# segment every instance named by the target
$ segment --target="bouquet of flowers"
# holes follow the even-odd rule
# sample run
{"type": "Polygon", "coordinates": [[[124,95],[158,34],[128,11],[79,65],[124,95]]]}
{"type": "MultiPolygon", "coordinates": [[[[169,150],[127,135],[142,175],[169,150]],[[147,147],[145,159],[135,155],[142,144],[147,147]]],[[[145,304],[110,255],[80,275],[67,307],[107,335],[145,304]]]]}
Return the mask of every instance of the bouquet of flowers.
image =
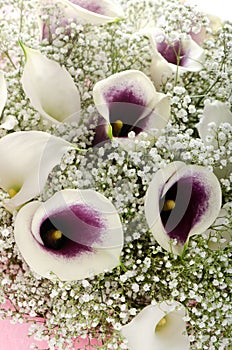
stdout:
{"type": "Polygon", "coordinates": [[[230,349],[231,302],[230,255],[232,224],[231,184],[232,180],[232,128],[231,97],[232,24],[200,12],[195,8],[177,0],[9,0],[7,5],[1,1],[0,66],[0,273],[1,280],[0,303],[11,302],[11,309],[1,307],[1,317],[9,317],[16,322],[31,322],[29,333],[37,339],[46,340],[50,349],[84,349],[84,345],[78,345],[80,339],[85,339],[86,349],[176,350],[199,349],[230,349]]]}

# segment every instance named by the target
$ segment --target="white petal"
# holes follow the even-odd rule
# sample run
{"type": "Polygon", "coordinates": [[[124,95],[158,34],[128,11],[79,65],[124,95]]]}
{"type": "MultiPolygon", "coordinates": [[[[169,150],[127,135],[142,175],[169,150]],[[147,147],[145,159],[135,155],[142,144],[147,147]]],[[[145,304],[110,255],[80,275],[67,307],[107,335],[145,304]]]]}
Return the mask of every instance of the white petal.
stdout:
{"type": "Polygon", "coordinates": [[[62,67],[56,62],[45,57],[40,52],[24,46],[23,47],[26,57],[26,61],[22,77],[22,84],[25,94],[30,100],[34,108],[45,118],[54,123],[67,121],[69,122],[74,121],[79,122],[80,104],[80,98],[79,93],[72,78],[66,69],[62,67]]]}
{"type": "Polygon", "coordinates": [[[185,51],[186,52],[187,52],[186,58],[186,62],[185,62],[183,67],[179,67],[182,69],[182,72],[187,71],[196,72],[200,71],[203,67],[203,65],[202,64],[205,58],[205,53],[203,49],[193,40],[191,39],[187,39],[189,40],[183,40],[183,47],[185,51]]]}
{"type": "Polygon", "coordinates": [[[150,184],[146,195],[145,204],[145,214],[150,229],[158,243],[167,251],[171,251],[175,254],[181,254],[185,243],[191,235],[203,233],[215,220],[221,208],[221,188],[216,176],[205,168],[200,166],[190,165],[186,165],[182,162],[173,162],[164,168],[159,170],[154,176],[150,184]],[[173,240],[167,233],[163,224],[160,213],[160,200],[174,184],[178,184],[175,201],[176,205],[176,210],[172,210],[168,219],[167,224],[170,232],[175,229],[180,231],[182,220],[187,219],[190,226],[188,231],[179,232],[179,237],[178,244],[174,245],[173,240]],[[195,196],[194,203],[195,212],[193,217],[188,217],[191,213],[192,209],[187,210],[193,195],[195,196]],[[190,183],[181,188],[181,180],[191,179],[190,183]],[[195,197],[198,195],[199,190],[199,199],[195,197]],[[190,219],[194,220],[191,223],[190,219]]]}
{"type": "Polygon", "coordinates": [[[63,139],[56,137],[44,132],[36,131],[27,131],[25,132],[14,132],[0,139],[0,187],[7,191],[14,189],[18,193],[11,199],[6,202],[6,207],[10,210],[17,207],[30,200],[40,193],[42,190],[49,174],[55,165],[58,165],[64,153],[69,149],[71,149],[71,145],[63,139]]]}
{"type": "Polygon", "coordinates": [[[122,8],[116,1],[112,0],[111,1],[107,0],[71,0],[73,1],[65,0],[53,0],[54,3],[58,3],[58,5],[62,4],[63,6],[66,18],[71,18],[77,21],[77,23],[86,23],[99,25],[114,21],[118,18],[123,17],[123,12],[122,8]]]}
{"type": "Polygon", "coordinates": [[[4,76],[4,72],[0,70],[0,117],[5,106],[7,98],[7,89],[6,82],[4,76]]]}
{"type": "MultiPolygon", "coordinates": [[[[45,203],[33,202],[25,205],[19,212],[16,218],[15,225],[15,240],[20,252],[28,264],[35,272],[44,277],[51,278],[50,273],[52,272],[62,280],[77,280],[81,279],[110,270],[117,266],[119,262],[119,258],[123,245],[123,234],[120,220],[116,210],[110,201],[100,194],[92,190],[72,190],[67,189],[57,193],[45,203]],[[101,241],[97,241],[90,244],[88,251],[79,252],[72,256],[66,256],[53,251],[54,250],[45,248],[41,239],[39,231],[42,223],[44,219],[61,210],[69,208],[75,204],[84,206],[99,213],[105,225],[101,229],[101,241]]],[[[77,234],[76,242],[83,239],[78,231],[78,227],[80,227],[80,222],[76,220],[77,234]]]]}
{"type": "Polygon", "coordinates": [[[128,324],[122,327],[121,333],[128,341],[129,350],[142,350],[140,349],[152,350],[156,349],[163,350],[188,350],[190,346],[187,334],[186,333],[186,326],[183,318],[185,315],[185,309],[179,302],[167,302],[165,301],[159,304],[147,306],[128,324]],[[159,322],[164,317],[166,317],[166,324],[161,329],[157,330],[156,327],[159,322]]]}
{"type": "Polygon", "coordinates": [[[216,100],[212,102],[205,105],[203,112],[203,116],[201,120],[197,125],[197,128],[200,136],[202,140],[206,143],[206,140],[208,135],[212,135],[212,132],[210,126],[211,123],[214,123],[215,127],[219,127],[221,123],[228,123],[232,124],[232,114],[230,111],[230,109],[227,104],[216,100]]]}

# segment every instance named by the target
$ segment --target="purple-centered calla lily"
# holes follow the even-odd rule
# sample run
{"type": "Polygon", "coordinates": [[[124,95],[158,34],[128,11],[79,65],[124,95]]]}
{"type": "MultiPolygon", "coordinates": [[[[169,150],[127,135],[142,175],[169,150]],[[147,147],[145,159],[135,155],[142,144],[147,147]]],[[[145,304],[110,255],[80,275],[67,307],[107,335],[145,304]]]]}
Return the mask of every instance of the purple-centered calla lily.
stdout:
{"type": "Polygon", "coordinates": [[[49,174],[56,165],[60,163],[63,154],[72,148],[71,144],[60,138],[51,135],[45,132],[37,131],[25,131],[21,132],[15,132],[7,135],[0,139],[0,187],[8,193],[11,199],[5,201],[6,208],[11,211],[37,196],[43,189],[49,174]]]}
{"type": "Polygon", "coordinates": [[[187,165],[182,162],[174,162],[156,172],[147,190],[145,201],[145,215],[150,229],[154,237],[161,246],[166,250],[178,255],[182,253],[185,246],[188,242],[190,236],[202,233],[212,224],[217,217],[221,207],[221,190],[219,182],[215,175],[206,168],[201,166],[193,165],[187,165]]]}
{"type": "Polygon", "coordinates": [[[60,279],[65,281],[78,280],[111,270],[119,264],[119,259],[123,244],[123,234],[121,222],[116,210],[112,203],[102,195],[93,190],[81,190],[67,189],[56,193],[53,197],[43,203],[36,201],[27,204],[17,213],[15,224],[15,240],[19,250],[27,263],[33,271],[42,276],[48,278],[54,278],[54,274],[60,279]]]}
{"type": "MultiPolygon", "coordinates": [[[[40,0],[42,6],[48,4],[58,6],[62,11],[61,15],[65,18],[60,19],[60,23],[63,23],[65,27],[68,23],[68,19],[72,19],[77,23],[84,24],[89,23],[87,24],[99,25],[108,23],[116,20],[124,16],[123,10],[119,3],[113,0],[40,0]]],[[[42,31],[42,38],[48,38],[49,34],[54,32],[57,26],[55,18],[50,17],[49,23],[40,23],[42,31]]]]}
{"type": "Polygon", "coordinates": [[[151,75],[155,85],[158,90],[162,85],[166,83],[167,79],[173,76],[180,75],[188,71],[195,72],[199,71],[203,68],[202,63],[204,59],[204,51],[194,40],[189,37],[188,39],[176,40],[173,42],[169,42],[163,32],[159,30],[150,31],[150,37],[153,50],[153,54],[151,66],[151,75]]]}
{"type": "Polygon", "coordinates": [[[150,305],[146,307],[128,324],[122,327],[121,332],[124,337],[128,340],[128,348],[131,350],[139,350],[143,349],[150,350],[187,350],[190,348],[190,344],[186,329],[186,323],[183,318],[186,316],[186,311],[183,305],[175,301],[164,301],[155,305],[150,305]]]}
{"type": "Polygon", "coordinates": [[[57,62],[49,59],[38,51],[22,45],[26,57],[26,61],[21,81],[23,89],[26,95],[30,100],[32,105],[40,114],[44,118],[53,123],[70,122],[78,122],[80,118],[80,98],[79,93],[71,76],[65,68],[60,66],[57,62]]]}
{"type": "Polygon", "coordinates": [[[151,80],[143,73],[137,70],[127,70],[113,75],[96,83],[93,89],[93,97],[96,108],[104,120],[97,131],[117,138],[122,141],[127,139],[129,132],[132,131],[137,135],[142,131],[150,131],[153,129],[162,129],[166,124],[170,115],[170,105],[169,98],[165,94],[157,92],[151,80]]]}

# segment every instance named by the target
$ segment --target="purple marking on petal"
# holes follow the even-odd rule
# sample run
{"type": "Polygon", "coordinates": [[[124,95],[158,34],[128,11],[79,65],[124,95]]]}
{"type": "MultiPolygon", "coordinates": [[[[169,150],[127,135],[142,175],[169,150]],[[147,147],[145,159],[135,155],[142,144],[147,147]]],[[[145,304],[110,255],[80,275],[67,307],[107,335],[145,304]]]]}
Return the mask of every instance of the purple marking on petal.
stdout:
{"type": "Polygon", "coordinates": [[[200,176],[199,173],[197,177],[183,177],[172,186],[167,192],[163,198],[161,198],[159,203],[161,220],[166,231],[168,235],[171,239],[177,239],[178,243],[184,244],[188,238],[189,233],[192,228],[197,224],[208,208],[209,202],[209,194],[207,188],[199,180],[200,176]],[[175,208],[169,211],[162,211],[164,201],[170,199],[175,201],[175,208]]]}
{"type": "Polygon", "coordinates": [[[72,257],[82,253],[83,252],[92,251],[91,245],[95,243],[101,243],[101,236],[105,228],[104,220],[96,210],[86,205],[78,204],[73,206],[67,207],[60,211],[44,219],[40,227],[40,236],[44,242],[43,238],[49,230],[59,230],[63,233],[61,245],[57,250],[43,246],[45,249],[57,254],[68,257],[72,257]]]}
{"type": "Polygon", "coordinates": [[[144,97],[142,93],[135,90],[134,86],[127,86],[123,89],[119,89],[115,87],[110,88],[104,95],[104,97],[109,106],[109,113],[110,123],[114,123],[117,120],[121,120],[123,123],[123,129],[118,137],[126,137],[130,131],[134,131],[136,134],[140,133],[143,129],[136,127],[137,121],[144,112],[146,107],[146,103],[144,97]]]}
{"type": "Polygon", "coordinates": [[[94,2],[93,1],[83,0],[70,0],[70,2],[74,3],[74,4],[79,6],[91,12],[92,12],[103,15],[105,14],[105,12],[103,8],[94,2]]]}
{"type": "Polygon", "coordinates": [[[184,50],[182,43],[178,41],[175,41],[173,45],[168,44],[165,40],[161,42],[156,44],[158,52],[170,63],[174,64],[175,65],[184,66],[186,59],[186,53],[184,50]],[[178,61],[179,59],[179,63],[178,61]]]}
{"type": "Polygon", "coordinates": [[[122,89],[120,89],[116,87],[111,87],[104,95],[104,97],[107,103],[113,103],[118,102],[138,105],[143,106],[147,105],[146,104],[143,94],[140,92],[136,92],[134,86],[127,86],[122,89]]]}

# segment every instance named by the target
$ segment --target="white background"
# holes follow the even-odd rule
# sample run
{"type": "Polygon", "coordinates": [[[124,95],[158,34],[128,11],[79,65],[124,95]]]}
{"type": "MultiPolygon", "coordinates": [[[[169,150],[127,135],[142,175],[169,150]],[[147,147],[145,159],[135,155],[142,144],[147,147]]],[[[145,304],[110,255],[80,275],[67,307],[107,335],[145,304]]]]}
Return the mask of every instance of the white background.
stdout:
{"type": "Polygon", "coordinates": [[[200,10],[206,13],[211,14],[217,16],[223,20],[228,20],[232,21],[232,1],[230,0],[186,0],[186,3],[192,4],[196,4],[200,10]]]}

